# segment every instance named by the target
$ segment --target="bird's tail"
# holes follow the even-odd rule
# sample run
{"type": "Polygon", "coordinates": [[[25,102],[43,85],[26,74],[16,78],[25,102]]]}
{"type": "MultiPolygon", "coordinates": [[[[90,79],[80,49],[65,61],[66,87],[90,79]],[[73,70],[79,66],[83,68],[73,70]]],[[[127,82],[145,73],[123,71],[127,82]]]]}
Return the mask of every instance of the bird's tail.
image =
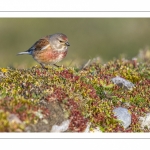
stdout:
{"type": "Polygon", "coordinates": [[[28,51],[24,51],[26,52],[21,52],[16,55],[22,55],[26,54],[30,55],[32,54],[28,51]]]}

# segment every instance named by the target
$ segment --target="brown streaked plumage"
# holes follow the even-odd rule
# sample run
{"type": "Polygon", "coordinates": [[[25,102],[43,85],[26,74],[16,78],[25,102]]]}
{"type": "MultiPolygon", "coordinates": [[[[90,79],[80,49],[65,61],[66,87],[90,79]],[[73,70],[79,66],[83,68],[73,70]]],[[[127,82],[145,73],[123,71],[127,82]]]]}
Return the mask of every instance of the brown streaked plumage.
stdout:
{"type": "Polygon", "coordinates": [[[18,55],[25,54],[33,55],[31,56],[39,63],[40,63],[43,68],[45,68],[44,64],[45,65],[52,64],[56,66],[57,66],[56,63],[62,60],[67,54],[69,44],[67,36],[61,33],[57,33],[55,34],[46,36],[40,39],[32,46],[27,51],[18,53],[18,55]]]}

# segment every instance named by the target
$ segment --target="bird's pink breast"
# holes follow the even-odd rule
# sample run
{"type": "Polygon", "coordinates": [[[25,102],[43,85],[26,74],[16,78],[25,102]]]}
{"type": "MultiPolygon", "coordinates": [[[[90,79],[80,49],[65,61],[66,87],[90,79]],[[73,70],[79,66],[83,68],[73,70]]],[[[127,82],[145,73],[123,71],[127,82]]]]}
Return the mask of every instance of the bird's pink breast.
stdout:
{"type": "Polygon", "coordinates": [[[40,53],[36,54],[35,58],[38,62],[46,64],[54,64],[62,60],[67,54],[67,50],[64,52],[56,51],[52,51],[46,50],[48,51],[44,51],[40,53]]]}

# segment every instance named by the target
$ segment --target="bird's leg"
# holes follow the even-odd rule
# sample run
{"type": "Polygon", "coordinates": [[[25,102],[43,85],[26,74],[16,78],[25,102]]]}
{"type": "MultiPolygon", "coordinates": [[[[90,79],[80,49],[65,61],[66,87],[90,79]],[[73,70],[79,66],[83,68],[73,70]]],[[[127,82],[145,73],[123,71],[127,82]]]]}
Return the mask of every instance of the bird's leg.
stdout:
{"type": "Polygon", "coordinates": [[[48,70],[48,68],[47,68],[41,63],[39,64],[43,67],[41,68],[48,70]]]}
{"type": "Polygon", "coordinates": [[[62,67],[55,64],[52,64],[57,67],[62,67]]]}

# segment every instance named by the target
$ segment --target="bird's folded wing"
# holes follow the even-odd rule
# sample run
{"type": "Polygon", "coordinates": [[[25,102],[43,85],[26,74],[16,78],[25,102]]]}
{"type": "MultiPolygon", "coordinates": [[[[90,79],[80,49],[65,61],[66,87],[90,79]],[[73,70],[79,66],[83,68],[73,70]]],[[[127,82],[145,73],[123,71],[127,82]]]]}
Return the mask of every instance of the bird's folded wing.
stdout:
{"type": "Polygon", "coordinates": [[[49,41],[48,40],[43,38],[44,39],[40,39],[27,51],[33,51],[31,50],[38,51],[43,50],[49,47],[50,45],[49,41]]]}

